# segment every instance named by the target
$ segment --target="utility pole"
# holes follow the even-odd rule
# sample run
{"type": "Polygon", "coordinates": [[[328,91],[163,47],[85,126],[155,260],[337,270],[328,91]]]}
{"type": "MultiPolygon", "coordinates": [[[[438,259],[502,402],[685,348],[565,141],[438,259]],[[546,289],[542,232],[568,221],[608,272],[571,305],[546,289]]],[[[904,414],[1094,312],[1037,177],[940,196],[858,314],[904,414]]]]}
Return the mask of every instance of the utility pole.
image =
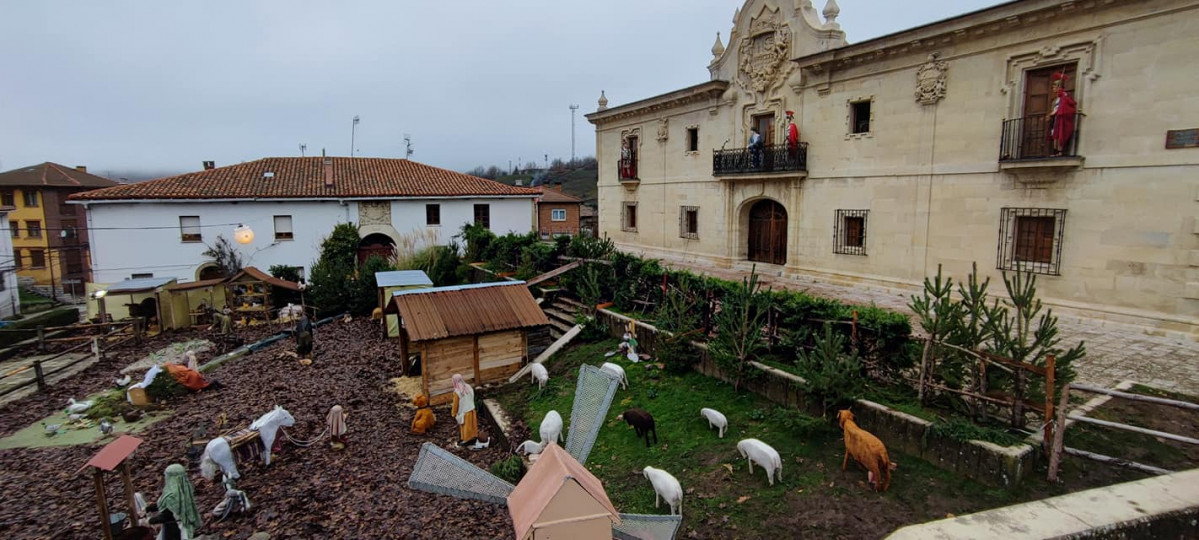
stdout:
{"type": "Polygon", "coordinates": [[[352,122],[352,133],[351,152],[350,157],[354,157],[355,147],[355,137],[356,127],[360,121],[359,115],[355,115],[352,122]]]}
{"type": "Polygon", "coordinates": [[[575,159],[575,112],[579,109],[579,105],[573,104],[568,106],[571,111],[571,162],[573,166],[575,159]]]}

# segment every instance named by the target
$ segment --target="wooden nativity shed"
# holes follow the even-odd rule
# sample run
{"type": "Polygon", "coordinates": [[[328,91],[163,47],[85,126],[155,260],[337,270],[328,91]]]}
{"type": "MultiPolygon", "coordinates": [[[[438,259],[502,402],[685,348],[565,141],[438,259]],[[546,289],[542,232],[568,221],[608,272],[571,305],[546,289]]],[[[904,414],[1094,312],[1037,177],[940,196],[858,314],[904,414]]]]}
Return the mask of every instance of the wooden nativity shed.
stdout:
{"type": "Polygon", "coordinates": [[[408,360],[410,353],[420,354],[422,389],[433,405],[449,402],[451,398],[453,373],[461,374],[472,385],[503,381],[521,369],[527,360],[527,330],[548,324],[548,320],[524,283],[518,281],[408,290],[394,293],[386,312],[399,315],[401,358],[408,360]]]}

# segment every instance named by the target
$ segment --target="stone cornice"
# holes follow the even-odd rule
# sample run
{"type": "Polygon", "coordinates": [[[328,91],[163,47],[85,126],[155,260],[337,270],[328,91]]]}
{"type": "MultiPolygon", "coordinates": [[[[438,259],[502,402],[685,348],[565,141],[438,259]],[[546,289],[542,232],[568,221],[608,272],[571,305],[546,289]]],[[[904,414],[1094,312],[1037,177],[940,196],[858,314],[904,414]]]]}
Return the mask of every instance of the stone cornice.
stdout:
{"type": "Polygon", "coordinates": [[[907,53],[926,53],[932,49],[977,38],[1059,17],[1074,16],[1109,5],[1114,4],[1116,0],[1018,0],[989,8],[858,43],[794,59],[801,68],[814,73],[842,69],[907,53]]]}
{"type": "Polygon", "coordinates": [[[644,114],[677,107],[698,102],[717,100],[728,89],[730,82],[721,80],[714,80],[665,94],[645,99],[585,115],[588,121],[597,125],[608,123],[644,114]]]}

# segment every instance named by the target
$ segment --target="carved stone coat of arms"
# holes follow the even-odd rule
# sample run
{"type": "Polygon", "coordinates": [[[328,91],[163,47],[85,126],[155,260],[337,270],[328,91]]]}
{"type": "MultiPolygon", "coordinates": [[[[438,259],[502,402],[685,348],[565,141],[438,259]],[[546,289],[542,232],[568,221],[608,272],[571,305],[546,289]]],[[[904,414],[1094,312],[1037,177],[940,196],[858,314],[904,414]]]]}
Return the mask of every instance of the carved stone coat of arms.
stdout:
{"type": "Polygon", "coordinates": [[[778,16],[776,12],[772,18],[753,21],[749,37],[743,38],[739,46],[739,70],[741,75],[739,83],[743,88],[762,94],[777,81],[782,66],[788,59],[791,40],[791,35],[787,25],[778,20],[778,16]]]}

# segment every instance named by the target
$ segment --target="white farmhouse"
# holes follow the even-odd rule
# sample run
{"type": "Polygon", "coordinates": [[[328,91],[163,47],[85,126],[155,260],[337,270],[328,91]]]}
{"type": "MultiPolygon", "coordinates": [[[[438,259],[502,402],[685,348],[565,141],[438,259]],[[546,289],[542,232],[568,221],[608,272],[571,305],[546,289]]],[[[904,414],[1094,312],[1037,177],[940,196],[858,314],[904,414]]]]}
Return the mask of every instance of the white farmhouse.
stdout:
{"type": "Polygon", "coordinates": [[[222,235],[244,255],[244,264],[265,269],[277,264],[301,267],[304,276],[319,254],[320,244],[337,223],[354,222],[361,232],[360,255],[397,245],[447,244],[465,223],[481,223],[498,234],[533,231],[535,224],[535,200],[541,193],[403,159],[331,157],[270,158],[217,168],[206,162],[204,170],[140,183],[123,185],[71,195],[70,203],[84,205],[92,234],[91,251],[94,284],[105,285],[132,278],[173,277],[183,282],[220,276],[214,263],[202,254],[222,235]],[[241,224],[251,229],[253,239],[244,245],[234,242],[234,232],[241,224]]]}
{"type": "Polygon", "coordinates": [[[21,313],[14,250],[11,238],[11,231],[8,218],[8,213],[15,209],[11,206],[0,206],[0,319],[5,319],[21,313]]]}

